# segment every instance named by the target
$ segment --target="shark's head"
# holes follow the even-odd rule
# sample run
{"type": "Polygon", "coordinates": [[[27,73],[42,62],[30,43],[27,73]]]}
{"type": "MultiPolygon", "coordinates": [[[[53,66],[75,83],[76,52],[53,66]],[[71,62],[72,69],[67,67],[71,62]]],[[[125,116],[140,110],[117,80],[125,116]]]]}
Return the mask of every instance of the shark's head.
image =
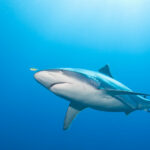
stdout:
{"type": "MultiPolygon", "coordinates": [[[[99,84],[99,82],[98,82],[92,78],[83,73],[75,71],[64,69],[52,69],[50,70],[46,70],[40,71],[36,73],[35,72],[34,78],[41,84],[45,87],[52,91],[54,93],[58,95],[69,99],[73,99],[74,97],[74,95],[78,95],[82,90],[86,90],[87,87],[88,88],[94,88],[98,86],[99,84]]],[[[90,89],[87,89],[88,90],[90,89]]]]}
{"type": "Polygon", "coordinates": [[[35,73],[34,77],[38,82],[44,86],[49,89],[53,86],[57,84],[58,84],[68,81],[64,78],[67,76],[64,76],[62,70],[58,69],[51,69],[53,70],[48,70],[40,71],[36,73],[35,73]]]}

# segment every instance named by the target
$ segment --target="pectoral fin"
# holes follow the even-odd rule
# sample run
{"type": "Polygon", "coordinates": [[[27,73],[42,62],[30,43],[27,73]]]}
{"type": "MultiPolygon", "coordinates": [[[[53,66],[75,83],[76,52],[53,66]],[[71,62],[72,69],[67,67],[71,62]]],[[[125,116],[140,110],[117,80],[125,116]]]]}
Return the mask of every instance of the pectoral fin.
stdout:
{"type": "Polygon", "coordinates": [[[70,103],[70,104],[66,113],[65,120],[64,121],[64,125],[63,129],[66,130],[68,129],[73,120],[77,115],[79,112],[85,108],[87,107],[77,103],[70,103]]]}

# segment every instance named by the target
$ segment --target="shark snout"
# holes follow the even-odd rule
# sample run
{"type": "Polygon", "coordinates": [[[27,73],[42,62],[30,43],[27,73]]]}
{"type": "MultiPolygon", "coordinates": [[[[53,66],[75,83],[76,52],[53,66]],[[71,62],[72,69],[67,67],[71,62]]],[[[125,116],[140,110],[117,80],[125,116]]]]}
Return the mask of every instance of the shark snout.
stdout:
{"type": "Polygon", "coordinates": [[[45,77],[45,71],[38,71],[40,72],[36,72],[34,75],[34,78],[38,81],[45,77]]]}
{"type": "Polygon", "coordinates": [[[51,85],[52,84],[54,83],[53,77],[47,72],[49,71],[40,71],[34,74],[34,78],[41,84],[47,88],[49,88],[51,85]]]}
{"type": "Polygon", "coordinates": [[[40,77],[41,73],[40,72],[36,72],[34,75],[34,77],[38,82],[38,80],[40,77]]]}

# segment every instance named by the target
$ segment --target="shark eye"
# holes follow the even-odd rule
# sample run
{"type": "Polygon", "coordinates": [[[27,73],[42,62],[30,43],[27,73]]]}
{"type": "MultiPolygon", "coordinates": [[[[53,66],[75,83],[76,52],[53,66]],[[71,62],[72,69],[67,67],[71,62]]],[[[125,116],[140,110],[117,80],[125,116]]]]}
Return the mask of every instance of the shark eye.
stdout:
{"type": "Polygon", "coordinates": [[[62,74],[63,74],[63,70],[59,70],[59,73],[62,74]]]}
{"type": "Polygon", "coordinates": [[[65,72],[61,69],[57,71],[60,73],[63,74],[65,72]]]}

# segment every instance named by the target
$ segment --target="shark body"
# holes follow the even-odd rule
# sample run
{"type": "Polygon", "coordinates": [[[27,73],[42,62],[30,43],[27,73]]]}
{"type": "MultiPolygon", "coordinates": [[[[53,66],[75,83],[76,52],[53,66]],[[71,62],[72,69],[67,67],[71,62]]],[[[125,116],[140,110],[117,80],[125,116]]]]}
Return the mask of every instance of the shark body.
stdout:
{"type": "Polygon", "coordinates": [[[72,121],[76,116],[78,113],[84,109],[89,107],[97,110],[113,112],[123,112],[127,114],[136,110],[144,110],[149,111],[150,105],[150,101],[145,97],[150,95],[146,94],[138,93],[136,93],[124,85],[113,78],[112,76],[108,65],[106,65],[97,72],[88,70],[81,69],[65,68],[45,70],[37,72],[34,76],[37,81],[49,90],[58,96],[64,98],[70,102],[66,115],[64,122],[64,130],[68,129],[72,121]]]}

